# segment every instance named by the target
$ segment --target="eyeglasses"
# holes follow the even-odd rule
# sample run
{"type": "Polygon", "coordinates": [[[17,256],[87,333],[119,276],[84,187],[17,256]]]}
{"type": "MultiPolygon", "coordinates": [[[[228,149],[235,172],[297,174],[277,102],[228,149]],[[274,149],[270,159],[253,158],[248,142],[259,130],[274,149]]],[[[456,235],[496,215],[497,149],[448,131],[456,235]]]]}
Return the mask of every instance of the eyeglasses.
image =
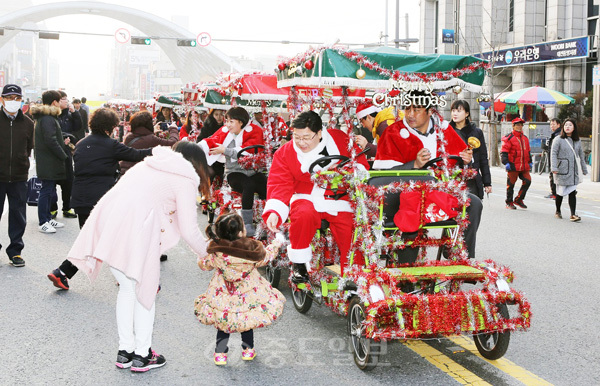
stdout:
{"type": "Polygon", "coordinates": [[[16,95],[5,95],[7,96],[2,96],[3,99],[7,101],[22,101],[22,96],[16,95]]]}
{"type": "Polygon", "coordinates": [[[295,135],[292,135],[293,140],[296,142],[308,142],[314,139],[317,134],[316,132],[313,136],[309,137],[307,136],[303,137],[299,137],[295,135]]]}

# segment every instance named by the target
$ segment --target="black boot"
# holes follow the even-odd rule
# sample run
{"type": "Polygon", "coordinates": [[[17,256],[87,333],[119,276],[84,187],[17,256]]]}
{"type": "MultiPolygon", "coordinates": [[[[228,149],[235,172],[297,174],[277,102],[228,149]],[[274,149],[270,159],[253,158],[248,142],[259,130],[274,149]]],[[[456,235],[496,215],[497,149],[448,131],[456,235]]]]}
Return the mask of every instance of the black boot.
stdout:
{"type": "Polygon", "coordinates": [[[254,214],[253,209],[242,209],[241,211],[241,215],[243,219],[246,231],[246,237],[252,238],[255,234],[255,228],[253,222],[254,218],[254,214]]]}
{"type": "Polygon", "coordinates": [[[301,283],[305,283],[309,281],[308,274],[308,273],[306,269],[306,265],[303,263],[299,264],[294,262],[292,270],[292,277],[291,279],[293,283],[297,284],[301,283]]]}

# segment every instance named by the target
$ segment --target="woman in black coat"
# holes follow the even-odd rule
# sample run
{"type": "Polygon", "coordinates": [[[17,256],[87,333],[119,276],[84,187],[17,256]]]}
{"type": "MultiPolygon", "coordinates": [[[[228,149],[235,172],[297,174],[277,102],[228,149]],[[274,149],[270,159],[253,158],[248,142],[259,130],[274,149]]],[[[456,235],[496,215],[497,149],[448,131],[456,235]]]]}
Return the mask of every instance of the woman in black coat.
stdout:
{"type": "MultiPolygon", "coordinates": [[[[136,149],[129,147],[110,137],[113,130],[120,122],[119,118],[115,112],[106,108],[100,108],[93,113],[89,123],[91,134],[78,142],[73,156],[74,164],[74,178],[72,191],[71,204],[78,216],[80,228],[83,226],[93,208],[100,199],[116,182],[117,173],[119,166],[119,161],[123,160],[137,162],[151,154],[152,149],[136,149]]],[[[78,270],[70,261],[64,260],[60,267],[52,271],[48,276],[57,288],[69,290],[68,279],[72,278],[78,270]]]]}
{"type": "Polygon", "coordinates": [[[469,137],[476,137],[480,142],[481,146],[473,150],[473,159],[471,167],[478,172],[474,179],[468,181],[467,184],[471,193],[483,200],[484,192],[488,194],[492,192],[491,177],[487,155],[487,150],[484,137],[482,130],[478,128],[470,120],[470,107],[467,101],[463,100],[455,100],[451,106],[451,120],[450,124],[461,137],[467,145],[469,137]]]}

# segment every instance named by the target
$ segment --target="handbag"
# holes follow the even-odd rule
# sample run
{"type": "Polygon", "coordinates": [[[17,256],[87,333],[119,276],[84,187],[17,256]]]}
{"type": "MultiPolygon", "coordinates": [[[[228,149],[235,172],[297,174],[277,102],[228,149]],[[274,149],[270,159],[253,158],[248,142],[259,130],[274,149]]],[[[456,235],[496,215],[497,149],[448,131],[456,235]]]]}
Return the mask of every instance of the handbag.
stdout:
{"type": "Polygon", "coordinates": [[[27,205],[32,206],[37,206],[38,204],[40,192],[42,186],[42,182],[38,177],[33,177],[28,180],[27,201],[27,205]]]}

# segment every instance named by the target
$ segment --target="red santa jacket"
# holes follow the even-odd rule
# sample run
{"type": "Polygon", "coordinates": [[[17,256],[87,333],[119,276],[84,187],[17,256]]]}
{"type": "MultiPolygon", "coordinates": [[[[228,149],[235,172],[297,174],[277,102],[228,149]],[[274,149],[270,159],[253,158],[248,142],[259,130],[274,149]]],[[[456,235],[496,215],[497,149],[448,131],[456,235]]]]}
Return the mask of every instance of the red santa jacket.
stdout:
{"type": "MultiPolygon", "coordinates": [[[[231,141],[235,141],[235,148],[236,152],[242,149],[242,148],[254,145],[264,145],[264,140],[262,130],[261,128],[249,122],[242,130],[239,135],[234,136],[225,125],[219,129],[211,136],[201,141],[199,144],[206,154],[208,166],[212,165],[215,161],[225,162],[223,154],[209,155],[209,149],[217,147],[220,143],[227,148],[231,141]],[[223,157],[222,160],[219,158],[223,157]]],[[[256,152],[255,150],[251,150],[251,152],[256,152]]]]}
{"type": "MultiPolygon", "coordinates": [[[[269,174],[267,186],[267,200],[263,214],[265,221],[272,212],[277,214],[280,220],[278,226],[287,219],[291,202],[298,199],[306,199],[312,202],[317,212],[326,212],[335,216],[340,212],[351,212],[352,210],[347,194],[338,200],[325,197],[333,193],[315,185],[311,179],[308,169],[313,162],[325,155],[341,155],[350,156],[348,149],[349,138],[343,131],[336,129],[322,131],[322,139],[318,146],[308,153],[304,153],[291,141],[282,146],[275,154],[269,174]]],[[[359,164],[368,169],[368,164],[365,156],[361,155],[358,159],[359,164]]],[[[358,154],[361,150],[355,145],[355,150],[358,154]]],[[[315,171],[322,170],[317,165],[315,171]]]]}
{"type": "Polygon", "coordinates": [[[502,138],[501,156],[501,160],[504,165],[510,162],[512,171],[529,171],[530,169],[529,165],[532,161],[529,141],[527,137],[521,132],[513,130],[511,133],[502,138]]]}
{"type": "MultiPolygon", "coordinates": [[[[373,167],[375,169],[389,169],[395,166],[404,164],[415,160],[419,150],[426,146],[431,152],[431,159],[436,157],[440,154],[439,143],[436,136],[433,132],[426,137],[419,134],[414,129],[410,128],[404,120],[395,123],[387,127],[379,139],[375,161],[373,167]]],[[[456,133],[452,127],[446,125],[442,130],[446,143],[446,152],[450,155],[458,155],[461,151],[465,150],[467,146],[460,136],[456,133]]],[[[431,124],[429,130],[433,130],[431,124]]]]}

